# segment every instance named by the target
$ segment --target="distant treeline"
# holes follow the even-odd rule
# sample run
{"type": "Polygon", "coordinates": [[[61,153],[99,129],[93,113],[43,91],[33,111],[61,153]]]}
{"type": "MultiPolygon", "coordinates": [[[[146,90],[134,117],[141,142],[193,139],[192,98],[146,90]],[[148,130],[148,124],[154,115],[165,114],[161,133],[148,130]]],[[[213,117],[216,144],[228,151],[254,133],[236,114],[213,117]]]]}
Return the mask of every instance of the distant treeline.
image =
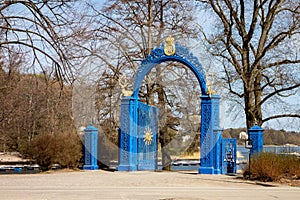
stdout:
{"type": "MultiPolygon", "coordinates": [[[[264,144],[267,145],[278,145],[291,144],[300,145],[300,134],[299,132],[291,131],[291,132],[283,130],[265,129],[264,132],[264,144]]],[[[223,138],[235,138],[239,139],[239,133],[246,130],[245,128],[239,128],[235,129],[231,128],[229,129],[225,129],[223,132],[223,138]]],[[[242,144],[243,142],[239,140],[238,139],[238,144],[242,144]]]]}

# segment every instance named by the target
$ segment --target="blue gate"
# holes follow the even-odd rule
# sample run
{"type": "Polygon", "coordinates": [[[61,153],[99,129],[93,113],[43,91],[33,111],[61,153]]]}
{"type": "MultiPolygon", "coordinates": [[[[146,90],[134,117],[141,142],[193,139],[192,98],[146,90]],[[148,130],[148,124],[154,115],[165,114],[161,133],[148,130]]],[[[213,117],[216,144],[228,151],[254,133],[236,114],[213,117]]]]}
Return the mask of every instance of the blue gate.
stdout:
{"type": "Polygon", "coordinates": [[[222,174],[235,174],[236,172],[236,164],[237,150],[236,139],[230,138],[223,138],[222,141],[222,155],[221,160],[223,161],[222,164],[222,174]]]}
{"type": "Polygon", "coordinates": [[[139,102],[138,105],[138,126],[137,135],[138,139],[137,144],[137,166],[138,170],[156,170],[157,168],[157,149],[158,139],[157,135],[158,131],[158,109],[155,107],[139,102]]]}
{"type": "Polygon", "coordinates": [[[163,44],[153,49],[149,55],[144,59],[138,69],[134,79],[134,84],[133,91],[126,90],[126,85],[122,85],[123,96],[121,104],[120,129],[120,149],[118,171],[125,171],[148,170],[155,170],[157,161],[157,109],[153,107],[140,103],[138,99],[140,87],[146,75],[150,73],[151,69],[157,65],[165,62],[172,61],[180,62],[190,69],[195,75],[199,83],[201,90],[201,139],[201,160],[198,172],[202,174],[219,174],[223,163],[221,160],[220,150],[220,143],[221,137],[219,123],[219,103],[220,97],[214,94],[214,91],[206,85],[206,75],[204,70],[198,59],[185,47],[181,46],[177,43],[174,43],[174,39],[170,35],[163,44]]]}

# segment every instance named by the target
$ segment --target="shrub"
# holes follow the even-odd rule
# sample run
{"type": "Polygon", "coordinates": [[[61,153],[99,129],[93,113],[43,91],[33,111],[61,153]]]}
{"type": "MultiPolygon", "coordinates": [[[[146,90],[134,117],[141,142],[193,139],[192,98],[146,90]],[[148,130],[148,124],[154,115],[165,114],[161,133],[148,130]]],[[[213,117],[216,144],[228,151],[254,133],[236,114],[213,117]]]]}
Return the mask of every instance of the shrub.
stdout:
{"type": "MultiPolygon", "coordinates": [[[[300,178],[300,158],[294,157],[296,156],[286,155],[281,155],[273,153],[269,153],[263,152],[262,154],[256,155],[251,158],[251,164],[250,168],[251,172],[251,178],[263,181],[276,181],[284,177],[287,178],[300,178]]],[[[244,175],[250,174],[248,170],[244,172],[244,175]]]]}
{"type": "Polygon", "coordinates": [[[53,164],[59,164],[63,168],[76,168],[79,164],[79,162],[82,156],[82,146],[81,142],[78,137],[75,133],[63,133],[55,135],[51,134],[41,134],[35,137],[28,148],[27,147],[26,152],[27,157],[35,160],[40,166],[42,170],[46,170],[50,169],[53,164]]]}

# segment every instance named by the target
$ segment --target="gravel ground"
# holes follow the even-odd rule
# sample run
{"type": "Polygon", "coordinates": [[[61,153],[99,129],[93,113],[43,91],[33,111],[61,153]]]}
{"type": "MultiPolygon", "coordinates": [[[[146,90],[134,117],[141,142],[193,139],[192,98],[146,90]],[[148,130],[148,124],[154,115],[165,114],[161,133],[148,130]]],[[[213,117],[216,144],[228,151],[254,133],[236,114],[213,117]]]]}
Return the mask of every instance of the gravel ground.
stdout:
{"type": "Polygon", "coordinates": [[[264,199],[287,199],[291,200],[300,198],[300,187],[291,187],[286,185],[257,183],[239,179],[235,176],[215,175],[200,175],[195,172],[149,172],[145,171],[141,172],[111,172],[99,170],[95,171],[63,171],[47,173],[24,175],[19,174],[13,175],[0,175],[0,200],[12,199],[16,200],[55,199],[125,199],[155,199],[159,200],[204,199],[253,199],[257,200],[264,199]]]}

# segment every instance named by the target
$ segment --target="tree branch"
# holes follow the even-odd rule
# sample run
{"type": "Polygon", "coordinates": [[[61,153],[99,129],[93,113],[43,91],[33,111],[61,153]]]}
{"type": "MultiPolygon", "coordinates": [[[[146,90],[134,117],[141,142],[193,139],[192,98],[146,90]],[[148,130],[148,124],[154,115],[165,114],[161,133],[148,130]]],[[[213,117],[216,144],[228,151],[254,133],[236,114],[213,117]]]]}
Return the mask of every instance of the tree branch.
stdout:
{"type": "Polygon", "coordinates": [[[268,121],[273,119],[284,118],[289,118],[287,117],[292,118],[300,118],[300,114],[284,114],[280,115],[276,115],[269,117],[266,118],[261,121],[264,123],[268,121]]]}
{"type": "Polygon", "coordinates": [[[262,99],[256,106],[261,105],[267,101],[269,99],[275,95],[280,93],[281,92],[292,90],[297,88],[300,87],[300,83],[293,85],[289,87],[284,88],[277,90],[275,87],[275,91],[271,93],[262,99]]]}

